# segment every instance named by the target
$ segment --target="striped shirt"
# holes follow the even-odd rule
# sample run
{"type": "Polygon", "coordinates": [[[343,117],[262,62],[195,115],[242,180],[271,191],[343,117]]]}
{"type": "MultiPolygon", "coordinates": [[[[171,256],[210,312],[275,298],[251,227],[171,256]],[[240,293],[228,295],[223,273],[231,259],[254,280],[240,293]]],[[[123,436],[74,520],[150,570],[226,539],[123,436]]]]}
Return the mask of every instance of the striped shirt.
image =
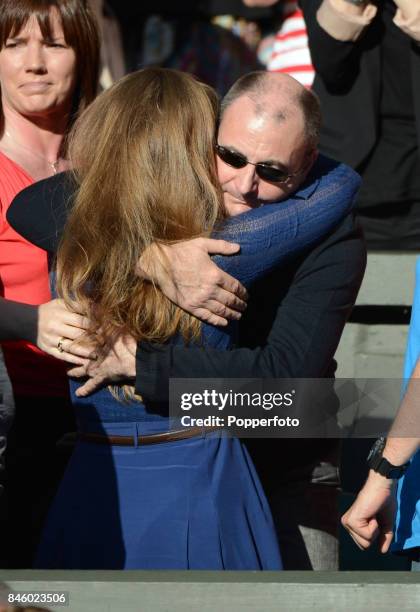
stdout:
{"type": "Polygon", "coordinates": [[[269,71],[286,73],[293,77],[305,86],[311,88],[315,74],[311,59],[308,43],[307,31],[302,12],[299,8],[296,1],[291,0],[284,2],[284,18],[280,29],[276,35],[272,53],[267,66],[269,71]]]}

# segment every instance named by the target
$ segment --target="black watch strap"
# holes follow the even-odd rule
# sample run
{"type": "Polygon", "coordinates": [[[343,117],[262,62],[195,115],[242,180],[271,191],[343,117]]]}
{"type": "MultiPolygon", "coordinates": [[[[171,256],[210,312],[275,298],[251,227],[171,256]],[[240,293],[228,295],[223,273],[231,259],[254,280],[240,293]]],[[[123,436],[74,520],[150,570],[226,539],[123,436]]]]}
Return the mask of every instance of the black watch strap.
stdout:
{"type": "Polygon", "coordinates": [[[367,461],[369,468],[389,479],[398,479],[402,477],[406,471],[409,465],[409,462],[400,466],[396,466],[390,463],[387,459],[383,457],[383,451],[385,446],[386,440],[385,438],[379,438],[374,444],[368,456],[367,461]]]}

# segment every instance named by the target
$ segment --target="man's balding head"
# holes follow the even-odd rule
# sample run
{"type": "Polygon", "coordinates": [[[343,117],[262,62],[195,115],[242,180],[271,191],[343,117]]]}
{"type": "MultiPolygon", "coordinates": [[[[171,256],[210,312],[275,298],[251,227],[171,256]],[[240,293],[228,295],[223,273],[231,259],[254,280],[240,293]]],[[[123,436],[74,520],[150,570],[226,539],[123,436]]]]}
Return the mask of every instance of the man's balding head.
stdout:
{"type": "Polygon", "coordinates": [[[229,106],[242,96],[248,97],[255,105],[255,114],[268,113],[275,120],[279,121],[286,120],[290,115],[300,111],[302,115],[305,135],[308,147],[314,149],[318,146],[321,123],[321,113],[319,101],[315,94],[301,85],[297,80],[287,74],[259,71],[255,71],[245,75],[236,81],[222,100],[220,114],[220,123],[225,112],[229,106]]]}
{"type": "Polygon", "coordinates": [[[218,172],[224,195],[225,206],[230,214],[235,215],[266,203],[281,201],[299,188],[316,158],[320,124],[319,104],[317,98],[290,76],[277,73],[255,72],[244,76],[235,83],[222,101],[218,137],[218,172]],[[260,167],[277,168],[285,178],[273,179],[260,167]]]}

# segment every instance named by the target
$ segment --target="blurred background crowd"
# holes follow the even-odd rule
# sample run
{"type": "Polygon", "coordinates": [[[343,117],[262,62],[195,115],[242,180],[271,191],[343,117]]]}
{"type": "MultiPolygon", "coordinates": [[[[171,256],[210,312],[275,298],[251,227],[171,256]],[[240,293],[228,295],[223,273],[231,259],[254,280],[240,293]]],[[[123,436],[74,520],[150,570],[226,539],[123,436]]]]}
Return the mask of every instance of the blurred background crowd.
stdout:
{"type": "MultiPolygon", "coordinates": [[[[144,2],[91,0],[102,23],[103,41],[101,85],[105,87],[125,72],[152,65],[160,65],[190,72],[211,85],[222,95],[238,77],[256,68],[288,73],[308,87],[313,87],[322,101],[324,126],[321,137],[321,151],[354,167],[364,178],[363,188],[359,196],[358,211],[369,249],[416,250],[420,243],[420,169],[418,156],[417,97],[420,93],[420,83],[416,67],[420,51],[413,33],[394,21],[398,8],[392,0],[383,0],[377,15],[375,4],[344,0],[333,1],[332,6],[346,4],[360,13],[360,5],[364,8],[363,18],[356,16],[348,31],[337,31],[339,45],[332,46],[321,31],[316,16],[322,1],[298,2],[291,0],[207,0],[173,3],[164,1],[144,2]]],[[[336,24],[328,23],[327,27],[333,35],[336,24]]]]}

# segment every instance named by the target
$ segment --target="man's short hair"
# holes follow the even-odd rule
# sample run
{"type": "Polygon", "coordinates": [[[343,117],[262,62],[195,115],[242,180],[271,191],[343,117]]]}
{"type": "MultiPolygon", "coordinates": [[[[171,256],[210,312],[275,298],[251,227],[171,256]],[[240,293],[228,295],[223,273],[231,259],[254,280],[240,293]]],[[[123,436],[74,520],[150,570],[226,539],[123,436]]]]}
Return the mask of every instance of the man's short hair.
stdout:
{"type": "MultiPolygon", "coordinates": [[[[224,113],[229,106],[236,100],[244,95],[250,96],[251,98],[255,99],[258,113],[258,97],[263,103],[263,99],[270,90],[267,77],[269,73],[262,71],[253,71],[239,78],[229,90],[222,100],[220,108],[219,124],[222,119],[224,113]]],[[[317,148],[319,141],[322,120],[320,104],[319,100],[316,94],[310,90],[302,87],[301,91],[291,100],[296,103],[303,113],[305,125],[305,132],[308,149],[312,150],[317,148]]]]}

